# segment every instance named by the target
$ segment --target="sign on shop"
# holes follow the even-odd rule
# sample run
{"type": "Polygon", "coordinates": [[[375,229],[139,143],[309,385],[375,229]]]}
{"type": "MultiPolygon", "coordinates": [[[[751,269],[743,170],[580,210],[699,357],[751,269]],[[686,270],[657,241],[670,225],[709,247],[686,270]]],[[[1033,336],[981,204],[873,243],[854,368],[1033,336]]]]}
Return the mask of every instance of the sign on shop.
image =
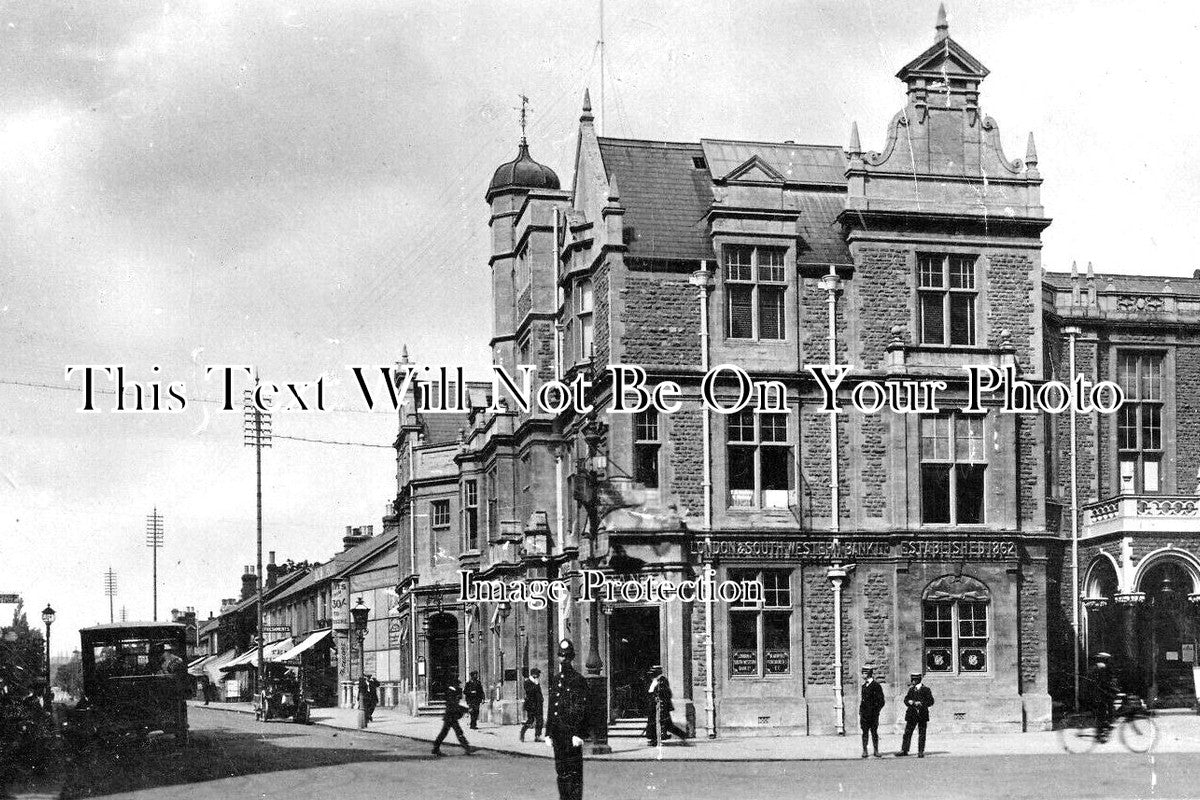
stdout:
{"type": "Polygon", "coordinates": [[[949,560],[994,561],[1005,561],[1016,560],[1018,555],[1015,540],[984,539],[982,540],[907,540],[900,543],[900,555],[902,559],[916,561],[945,561],[949,560]]]}
{"type": "Polygon", "coordinates": [[[336,580],[332,582],[331,605],[331,615],[332,627],[336,629],[346,629],[350,627],[349,599],[350,591],[347,580],[336,580]]]}

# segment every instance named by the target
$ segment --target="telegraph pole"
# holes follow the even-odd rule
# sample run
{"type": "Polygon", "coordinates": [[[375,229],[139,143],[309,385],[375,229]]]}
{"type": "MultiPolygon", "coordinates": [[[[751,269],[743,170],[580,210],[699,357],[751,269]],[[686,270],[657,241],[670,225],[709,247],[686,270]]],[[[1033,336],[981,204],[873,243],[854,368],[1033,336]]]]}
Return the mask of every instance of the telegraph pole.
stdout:
{"type": "Polygon", "coordinates": [[[110,623],[115,622],[114,611],[114,597],[117,592],[117,579],[116,574],[111,567],[104,573],[104,591],[109,600],[110,612],[110,623]]]}
{"type": "MultiPolygon", "coordinates": [[[[263,648],[264,644],[263,617],[262,510],[262,448],[271,446],[271,414],[263,411],[255,401],[255,393],[247,389],[244,396],[244,444],[255,448],[256,462],[257,538],[257,660],[256,683],[260,691],[264,667],[263,648]]],[[[256,373],[256,389],[258,384],[256,373]]]]}
{"type": "Polygon", "coordinates": [[[157,550],[163,546],[163,517],[157,514],[157,510],[155,506],[152,514],[147,517],[146,534],[146,546],[152,549],[153,557],[153,620],[157,622],[157,550]]]}

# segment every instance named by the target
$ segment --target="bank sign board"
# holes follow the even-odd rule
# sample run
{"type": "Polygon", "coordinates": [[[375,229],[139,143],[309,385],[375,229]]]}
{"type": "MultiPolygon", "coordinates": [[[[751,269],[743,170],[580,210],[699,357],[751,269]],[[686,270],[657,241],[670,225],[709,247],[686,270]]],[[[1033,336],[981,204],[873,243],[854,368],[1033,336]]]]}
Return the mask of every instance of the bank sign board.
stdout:
{"type": "Polygon", "coordinates": [[[333,629],[350,629],[350,597],[349,584],[347,580],[334,580],[332,584],[331,603],[331,621],[333,629]]]}
{"type": "Polygon", "coordinates": [[[1016,540],[996,538],[931,538],[890,540],[886,539],[802,540],[787,538],[749,538],[725,539],[713,537],[708,540],[694,540],[691,546],[692,555],[700,560],[720,559],[728,561],[821,562],[894,559],[912,561],[989,561],[1012,562],[1019,560],[1016,540]]]}

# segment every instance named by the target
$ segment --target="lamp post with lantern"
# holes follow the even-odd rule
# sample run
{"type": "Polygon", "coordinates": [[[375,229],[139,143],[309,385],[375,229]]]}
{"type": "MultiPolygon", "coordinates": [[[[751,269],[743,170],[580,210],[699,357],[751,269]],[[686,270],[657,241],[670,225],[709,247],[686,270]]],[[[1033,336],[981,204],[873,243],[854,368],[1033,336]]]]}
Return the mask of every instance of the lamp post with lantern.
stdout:
{"type": "MultiPolygon", "coordinates": [[[[354,628],[358,639],[360,658],[360,681],[365,675],[365,638],[370,610],[360,595],[355,606],[350,609],[354,628]]],[[[360,692],[358,707],[357,726],[361,729],[367,727],[365,704],[365,699],[360,692]]]]}
{"type": "MultiPolygon", "coordinates": [[[[602,515],[600,491],[601,485],[607,474],[607,456],[599,450],[609,426],[592,416],[583,427],[581,432],[589,454],[578,466],[574,498],[584,510],[587,516],[586,537],[589,541],[589,568],[598,568],[597,543],[602,515]]],[[[612,753],[607,741],[608,711],[607,678],[604,674],[599,643],[599,609],[597,601],[589,604],[589,639],[587,656],[584,664],[588,693],[590,726],[592,733],[592,754],[612,753]]]]}
{"type": "Polygon", "coordinates": [[[48,603],[41,615],[42,620],[45,626],[45,682],[44,705],[48,712],[51,709],[53,696],[51,682],[50,649],[50,639],[51,627],[56,618],[56,612],[48,603]]]}

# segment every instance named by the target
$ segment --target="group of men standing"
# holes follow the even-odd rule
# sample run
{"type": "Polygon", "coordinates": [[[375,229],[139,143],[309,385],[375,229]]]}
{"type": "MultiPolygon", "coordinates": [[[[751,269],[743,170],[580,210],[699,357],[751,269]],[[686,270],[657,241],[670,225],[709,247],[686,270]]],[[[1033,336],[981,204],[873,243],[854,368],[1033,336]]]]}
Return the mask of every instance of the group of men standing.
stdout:
{"type": "MultiPolygon", "coordinates": [[[[908,756],[914,731],[918,734],[918,757],[923,759],[925,752],[927,727],[930,717],[929,709],[935,702],[932,692],[923,682],[923,673],[913,672],[910,676],[910,684],[904,698],[905,710],[905,728],[900,749],[896,756],[908,756]]],[[[868,744],[872,744],[874,757],[882,757],[879,748],[878,725],[880,713],[886,703],[882,686],[875,680],[873,667],[862,667],[863,683],[860,694],[860,722],[862,741],[862,758],[869,758],[868,744]]]]}

